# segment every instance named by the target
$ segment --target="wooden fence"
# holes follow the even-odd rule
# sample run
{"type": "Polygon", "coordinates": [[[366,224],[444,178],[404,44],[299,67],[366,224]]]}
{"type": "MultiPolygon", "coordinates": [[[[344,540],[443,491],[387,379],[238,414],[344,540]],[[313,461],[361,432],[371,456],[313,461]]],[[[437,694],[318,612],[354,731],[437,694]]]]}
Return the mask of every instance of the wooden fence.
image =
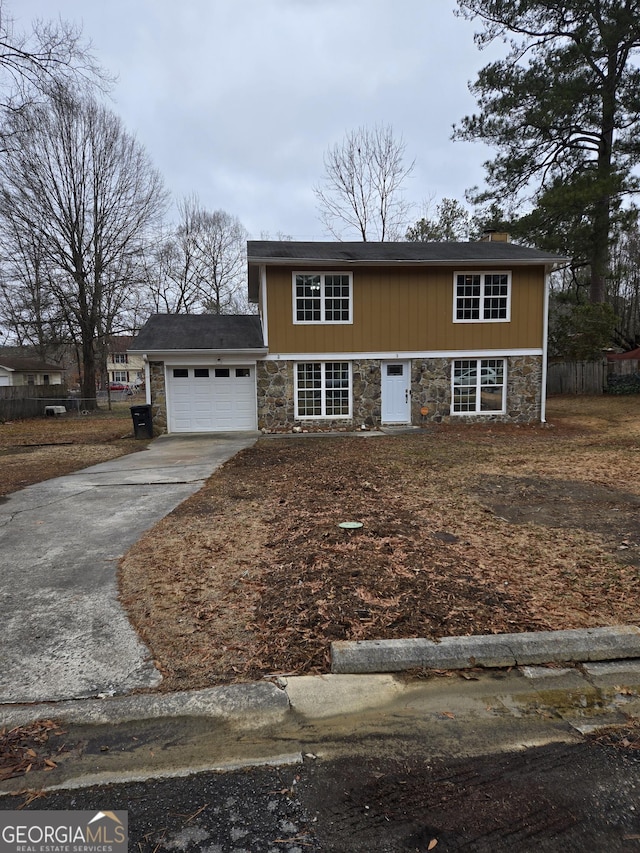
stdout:
{"type": "Polygon", "coordinates": [[[552,362],[548,363],[547,382],[547,391],[548,395],[561,394],[594,395],[602,394],[607,387],[608,367],[606,359],[582,362],[552,362]]]}
{"type": "Polygon", "coordinates": [[[613,361],[603,360],[580,362],[552,362],[548,363],[547,386],[547,393],[551,395],[556,394],[597,395],[607,391],[611,393],[640,393],[640,359],[622,359],[613,361]]]}
{"type": "Polygon", "coordinates": [[[70,399],[66,385],[29,385],[25,386],[16,386],[0,387],[0,423],[15,419],[43,416],[45,406],[52,405],[65,405],[66,409],[77,408],[79,401],[70,399]]]}

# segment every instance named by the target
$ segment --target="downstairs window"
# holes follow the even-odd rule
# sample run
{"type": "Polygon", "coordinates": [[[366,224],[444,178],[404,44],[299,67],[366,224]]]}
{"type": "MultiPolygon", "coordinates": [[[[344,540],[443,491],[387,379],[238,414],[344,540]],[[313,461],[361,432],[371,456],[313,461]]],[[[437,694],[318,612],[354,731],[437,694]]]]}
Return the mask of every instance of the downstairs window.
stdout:
{"type": "Polygon", "coordinates": [[[295,416],[300,419],[315,418],[349,418],[351,413],[351,374],[349,362],[306,362],[296,364],[295,373],[295,416]]]}
{"type": "Polygon", "coordinates": [[[452,414],[488,414],[503,413],[505,409],[505,359],[460,359],[453,361],[452,370],[452,414]]]}

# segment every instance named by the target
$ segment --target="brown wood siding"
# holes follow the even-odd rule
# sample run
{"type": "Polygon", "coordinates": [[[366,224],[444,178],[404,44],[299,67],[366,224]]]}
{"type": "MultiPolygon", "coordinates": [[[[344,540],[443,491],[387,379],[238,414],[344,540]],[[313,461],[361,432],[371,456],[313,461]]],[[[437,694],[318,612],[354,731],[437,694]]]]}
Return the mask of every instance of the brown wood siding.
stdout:
{"type": "MultiPolygon", "coordinates": [[[[511,321],[507,323],[453,323],[453,267],[408,268],[386,267],[366,268],[360,267],[353,270],[353,325],[293,324],[292,268],[267,268],[268,295],[269,349],[271,353],[390,352],[541,348],[543,334],[544,268],[531,266],[512,268],[511,321]]],[[[311,272],[314,268],[306,267],[296,272],[311,272]]],[[[476,269],[496,270],[495,266],[476,269]]]]}

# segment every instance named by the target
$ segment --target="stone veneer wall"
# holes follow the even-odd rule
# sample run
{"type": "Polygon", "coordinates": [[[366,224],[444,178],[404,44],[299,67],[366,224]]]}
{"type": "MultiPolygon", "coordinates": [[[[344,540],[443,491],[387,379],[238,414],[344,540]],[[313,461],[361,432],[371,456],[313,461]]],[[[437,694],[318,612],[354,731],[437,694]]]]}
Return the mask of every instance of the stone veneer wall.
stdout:
{"type": "Polygon", "coordinates": [[[493,421],[498,422],[527,423],[540,421],[541,404],[542,356],[515,356],[506,358],[507,378],[507,406],[505,414],[451,415],[451,359],[415,359],[412,363],[412,424],[419,424],[427,422],[457,422],[464,423],[493,421]],[[421,414],[421,407],[426,407],[429,411],[425,417],[421,414]]]}
{"type": "Polygon", "coordinates": [[[369,428],[377,427],[381,422],[381,364],[380,360],[357,359],[352,362],[353,414],[354,425],[359,426],[363,424],[369,428]]]}
{"type": "MultiPolygon", "coordinates": [[[[505,414],[451,416],[451,358],[413,359],[411,364],[412,424],[419,425],[430,422],[485,422],[490,421],[523,423],[539,421],[541,408],[542,357],[538,356],[507,357],[507,410],[505,414]],[[422,407],[429,409],[426,415],[421,414],[422,407]]],[[[264,361],[257,364],[258,428],[271,431],[286,431],[305,422],[310,427],[358,427],[363,424],[370,428],[378,427],[381,417],[381,361],[377,359],[353,359],[352,364],[353,416],[351,420],[295,421],[293,361],[264,361]]],[[[166,403],[163,419],[166,427],[166,403]]]]}
{"type": "Polygon", "coordinates": [[[353,399],[353,416],[350,420],[326,418],[309,421],[296,420],[295,411],[293,361],[258,361],[257,371],[258,428],[270,431],[287,431],[302,423],[307,423],[311,428],[344,427],[359,426],[364,424],[370,428],[379,425],[381,412],[380,383],[380,360],[353,360],[352,365],[353,399]]]}
{"type": "Polygon", "coordinates": [[[265,361],[257,361],[256,371],[258,428],[262,430],[281,431],[293,428],[296,424],[294,413],[293,363],[289,361],[265,361]]]}
{"type": "Polygon", "coordinates": [[[159,434],[167,432],[167,412],[164,362],[149,362],[151,403],[152,409],[152,418],[154,433],[159,434]]]}

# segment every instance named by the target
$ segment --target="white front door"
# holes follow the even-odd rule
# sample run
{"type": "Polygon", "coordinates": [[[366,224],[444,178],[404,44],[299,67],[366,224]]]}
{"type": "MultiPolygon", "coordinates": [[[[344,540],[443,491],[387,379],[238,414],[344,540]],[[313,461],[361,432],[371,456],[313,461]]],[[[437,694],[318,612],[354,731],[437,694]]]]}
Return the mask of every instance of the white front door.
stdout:
{"type": "Polygon", "coordinates": [[[384,361],[382,365],[382,386],[381,390],[382,402],[382,422],[391,424],[395,423],[404,424],[411,422],[411,390],[410,361],[384,361]]]}

